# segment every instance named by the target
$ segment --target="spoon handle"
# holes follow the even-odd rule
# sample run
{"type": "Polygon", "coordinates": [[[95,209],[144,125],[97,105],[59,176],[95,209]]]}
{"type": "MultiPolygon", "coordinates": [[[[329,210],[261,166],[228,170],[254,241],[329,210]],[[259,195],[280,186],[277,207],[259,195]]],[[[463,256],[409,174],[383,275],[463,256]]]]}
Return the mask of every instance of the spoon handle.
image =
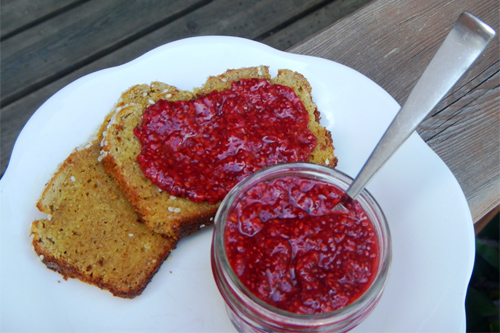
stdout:
{"type": "Polygon", "coordinates": [[[495,34],[494,30],[468,12],[463,12],[458,19],[408,97],[406,102],[400,110],[386,131],[354,181],[348,189],[346,193],[352,198],[356,197],[374,175],[397,149],[403,144],[425,118],[444,97],[484,50],[495,34]]]}

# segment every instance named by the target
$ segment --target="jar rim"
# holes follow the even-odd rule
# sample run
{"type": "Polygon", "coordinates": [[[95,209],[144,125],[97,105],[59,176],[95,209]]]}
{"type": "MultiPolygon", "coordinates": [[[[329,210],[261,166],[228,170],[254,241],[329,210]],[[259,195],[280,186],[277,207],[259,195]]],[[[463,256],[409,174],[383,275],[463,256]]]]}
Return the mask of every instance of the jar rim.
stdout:
{"type": "Polygon", "coordinates": [[[326,181],[335,185],[345,191],[352,180],[350,176],[336,169],[309,162],[294,162],[274,165],[264,168],[245,178],[230,191],[222,202],[216,214],[214,221],[214,236],[215,254],[221,261],[224,266],[232,288],[236,288],[244,294],[249,300],[268,313],[290,320],[303,321],[324,320],[341,316],[350,317],[364,308],[368,308],[371,304],[370,299],[377,300],[381,295],[386,283],[392,260],[391,237],[389,227],[385,215],[374,197],[365,188],[356,198],[367,214],[376,231],[379,245],[379,262],[376,276],[366,291],[353,302],[339,309],[323,313],[311,314],[295,313],[278,308],[264,301],[252,293],[240,280],[230,264],[225,250],[224,229],[226,219],[232,205],[240,196],[253,186],[263,181],[290,176],[297,176],[326,181]]]}

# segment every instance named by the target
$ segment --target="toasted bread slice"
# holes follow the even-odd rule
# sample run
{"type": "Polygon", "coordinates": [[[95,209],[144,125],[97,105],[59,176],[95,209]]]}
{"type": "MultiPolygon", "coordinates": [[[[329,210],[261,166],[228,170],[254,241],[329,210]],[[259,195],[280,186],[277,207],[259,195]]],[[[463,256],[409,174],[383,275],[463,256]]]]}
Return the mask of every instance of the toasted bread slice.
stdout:
{"type": "Polygon", "coordinates": [[[288,70],[280,70],[277,76],[271,80],[268,68],[264,66],[259,66],[228,71],[218,76],[211,76],[201,88],[197,88],[193,92],[183,91],[163,83],[154,82],[150,85],[142,85],[134,86],[124,93],[117,104],[113,117],[103,135],[101,158],[106,171],[113,176],[127,198],[147,226],[158,233],[177,238],[195,231],[212,222],[219,204],[195,203],[187,199],[174,197],[169,193],[162,191],[147,178],[140,168],[137,158],[141,151],[141,144],[132,131],[141,123],[143,111],[150,105],[161,99],[172,101],[183,100],[188,100],[205,95],[215,90],[220,91],[230,88],[233,81],[250,78],[268,79],[272,83],[290,86],[300,98],[309,113],[309,122],[308,127],[317,139],[317,144],[310,156],[309,161],[334,167],[337,161],[330,133],[319,124],[319,113],[311,97],[311,88],[308,82],[301,74],[288,70]]]}
{"type": "Polygon", "coordinates": [[[174,247],[176,242],[150,230],[143,224],[139,223],[137,215],[112,178],[105,171],[98,159],[100,151],[100,143],[96,140],[91,146],[72,153],[64,162],[48,184],[37,204],[39,210],[50,215],[47,220],[39,220],[32,223],[31,230],[33,237],[32,243],[35,251],[47,267],[62,274],[66,278],[75,278],[109,291],[114,295],[125,298],[133,298],[140,295],[174,247]]]}

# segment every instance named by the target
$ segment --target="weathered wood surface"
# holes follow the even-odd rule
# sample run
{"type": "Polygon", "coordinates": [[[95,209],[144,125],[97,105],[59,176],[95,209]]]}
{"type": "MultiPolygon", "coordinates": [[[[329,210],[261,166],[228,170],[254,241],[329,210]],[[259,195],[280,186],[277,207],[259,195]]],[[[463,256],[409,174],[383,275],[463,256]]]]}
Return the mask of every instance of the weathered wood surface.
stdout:
{"type": "MultiPolygon", "coordinates": [[[[445,1],[423,0],[416,1],[378,0],[333,25],[325,31],[294,47],[290,51],[295,53],[313,55],[333,60],[355,69],[372,79],[402,104],[457,18],[462,11],[469,11],[500,32],[500,2],[496,0],[451,0],[445,1]]],[[[474,221],[476,222],[500,205],[500,39],[498,34],[478,61],[418,129],[418,133],[443,160],[458,179],[468,201],[474,221]]]]}
{"type": "MultiPolygon", "coordinates": [[[[50,96],[69,83],[88,73],[127,62],[160,45],[185,37],[207,35],[227,35],[243,37],[259,41],[282,50],[290,48],[291,52],[318,56],[342,63],[359,71],[372,79],[385,89],[401,104],[455,20],[463,10],[468,10],[499,30],[499,2],[495,0],[428,0],[410,1],[388,0],[311,0],[303,1],[281,0],[259,1],[206,0],[164,1],[71,0],[65,1],[1,0],[1,121],[0,174],[4,172],[16,137],[33,112],[50,96]],[[364,5],[362,9],[347,15],[364,5]]],[[[469,203],[475,222],[500,204],[499,42],[497,38],[472,70],[418,130],[421,136],[441,157],[459,180],[469,203]]]]}
{"type": "Polygon", "coordinates": [[[156,47],[172,41],[192,36],[211,35],[232,35],[257,40],[282,50],[325,28],[337,20],[369,2],[369,0],[318,0],[296,1],[282,0],[260,1],[249,0],[241,1],[226,0],[208,1],[203,0],[149,1],[122,0],[92,1],[67,1],[74,3],[63,11],[56,7],[57,15],[50,15],[42,5],[50,2],[27,0],[1,2],[2,18],[18,11],[25,13],[39,24],[34,24],[26,19],[18,23],[1,20],[2,30],[5,23],[9,31],[20,31],[1,41],[1,149],[1,175],[6,168],[14,142],[23,126],[36,109],[48,98],[67,84],[91,72],[125,63],[156,47]],[[50,18],[39,22],[41,16],[50,18]]]}
{"type": "Polygon", "coordinates": [[[45,21],[73,7],[78,5],[87,0],[68,0],[64,1],[58,0],[30,1],[22,0],[2,0],[1,4],[0,21],[1,22],[0,37],[2,40],[7,38],[36,25],[41,22],[45,21]]]}

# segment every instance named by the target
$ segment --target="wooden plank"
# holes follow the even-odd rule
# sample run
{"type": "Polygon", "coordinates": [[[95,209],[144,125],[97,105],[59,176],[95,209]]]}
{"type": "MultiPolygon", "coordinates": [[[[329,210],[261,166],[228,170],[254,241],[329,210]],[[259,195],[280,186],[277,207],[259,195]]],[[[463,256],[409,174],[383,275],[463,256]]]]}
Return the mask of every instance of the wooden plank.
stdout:
{"type": "Polygon", "coordinates": [[[288,26],[263,39],[258,40],[281,50],[285,50],[317,33],[335,23],[336,21],[349,15],[363,6],[371,2],[373,0],[336,0],[316,10],[299,20],[297,20],[288,26]]]}
{"type": "Polygon", "coordinates": [[[7,104],[20,97],[67,73],[86,64],[144,34],[177,18],[186,12],[206,3],[206,0],[187,0],[153,1],[130,0],[125,4],[121,1],[95,1],[87,2],[82,5],[24,32],[2,42],[1,76],[2,88],[1,98],[3,104],[7,104]]]}
{"type": "MultiPolygon", "coordinates": [[[[438,105],[436,112],[424,121],[419,129],[419,133],[422,137],[447,164],[452,172],[456,175],[467,197],[473,215],[485,215],[500,204],[500,155],[499,151],[500,143],[500,62],[497,60],[481,72],[477,73],[478,69],[474,70],[462,80],[462,85],[438,105]],[[470,78],[471,73],[478,75],[470,78]]],[[[498,44],[489,50],[496,50],[496,55],[500,54],[498,44]]]]}
{"type": "Polygon", "coordinates": [[[263,1],[257,2],[250,0],[236,2],[224,0],[215,1],[189,16],[170,23],[173,19],[177,19],[182,11],[192,6],[205,4],[199,0],[183,1],[150,1],[130,0],[125,7],[121,1],[92,1],[42,24],[35,29],[31,29],[3,42],[2,71],[2,102],[7,104],[48,83],[113,51],[148,32],[161,28],[166,33],[160,36],[160,40],[155,42],[156,46],[175,39],[179,36],[195,36],[201,34],[218,33],[222,32],[228,35],[245,36],[249,34],[256,36],[262,34],[313,6],[323,3],[325,0],[314,0],[302,1],[293,6],[287,1],[263,1]]]}
{"type": "MultiPolygon", "coordinates": [[[[26,122],[35,110],[48,98],[64,86],[84,75],[101,69],[119,65],[129,61],[156,47],[175,40],[192,36],[211,35],[231,35],[254,39],[274,29],[277,25],[287,21],[292,17],[296,17],[308,9],[322,4],[321,0],[302,1],[296,6],[288,6],[288,0],[261,1],[257,2],[251,0],[235,2],[231,0],[215,1],[188,14],[110,53],[46,85],[17,101],[1,108],[1,127],[2,139],[0,149],[1,175],[5,171],[15,139],[26,122]],[[274,13],[280,12],[279,16],[274,13]]],[[[37,71],[35,75],[43,75],[37,71]]]]}
{"type": "Polygon", "coordinates": [[[49,18],[58,15],[71,8],[77,6],[87,0],[67,0],[63,1],[59,0],[2,0],[0,3],[0,39],[5,39],[28,28],[40,23],[49,18]]]}
{"type": "MultiPolygon", "coordinates": [[[[495,0],[476,1],[472,0],[450,0],[437,2],[430,0],[411,1],[379,0],[340,21],[314,38],[291,49],[295,53],[319,56],[339,62],[357,70],[369,77],[387,90],[401,105],[461,12],[466,9],[499,31],[498,15],[500,3],[495,0]],[[340,31],[343,38],[331,38],[340,31]]],[[[500,204],[500,141],[499,93],[498,81],[500,45],[498,35],[478,61],[454,89],[418,129],[419,133],[444,161],[457,178],[469,203],[473,220],[477,221],[500,204]]]]}
{"type": "Polygon", "coordinates": [[[493,223],[493,219],[499,214],[500,210],[500,206],[498,206],[491,211],[474,225],[475,233],[476,237],[489,223],[493,223]]]}

